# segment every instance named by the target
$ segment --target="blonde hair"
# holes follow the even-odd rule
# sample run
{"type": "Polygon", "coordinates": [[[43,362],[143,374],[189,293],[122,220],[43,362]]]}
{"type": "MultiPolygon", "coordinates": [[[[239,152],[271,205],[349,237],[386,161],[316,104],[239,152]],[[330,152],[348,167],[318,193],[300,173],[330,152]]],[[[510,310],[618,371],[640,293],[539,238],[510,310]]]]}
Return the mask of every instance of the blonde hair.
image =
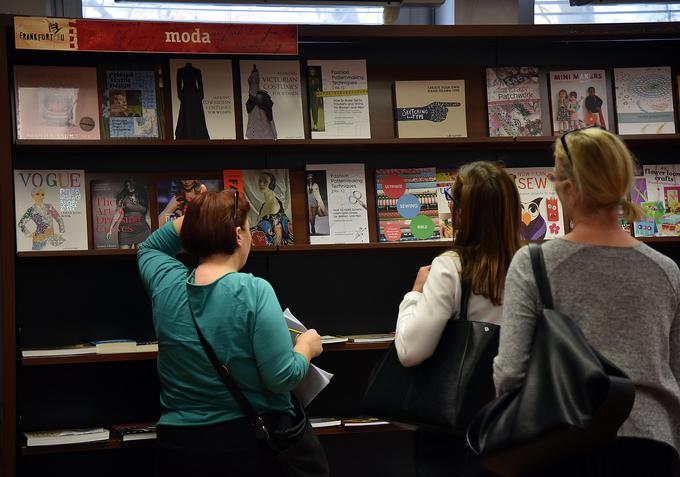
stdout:
{"type": "Polygon", "coordinates": [[[452,249],[460,257],[462,268],[461,273],[462,279],[471,282],[472,293],[488,298],[495,305],[501,304],[507,270],[514,255],[520,246],[520,222],[521,210],[519,194],[513,180],[502,166],[484,161],[478,161],[464,166],[460,169],[452,188],[454,203],[454,214],[457,215],[456,233],[452,249]]]}
{"type": "Polygon", "coordinates": [[[558,180],[571,180],[575,186],[578,200],[581,206],[593,210],[610,208],[621,206],[624,220],[632,222],[643,216],[642,209],[630,201],[630,192],[633,185],[635,166],[635,162],[628,148],[618,136],[600,128],[588,128],[571,132],[564,137],[569,153],[569,157],[559,138],[555,143],[554,148],[555,163],[559,174],[558,180]]]}

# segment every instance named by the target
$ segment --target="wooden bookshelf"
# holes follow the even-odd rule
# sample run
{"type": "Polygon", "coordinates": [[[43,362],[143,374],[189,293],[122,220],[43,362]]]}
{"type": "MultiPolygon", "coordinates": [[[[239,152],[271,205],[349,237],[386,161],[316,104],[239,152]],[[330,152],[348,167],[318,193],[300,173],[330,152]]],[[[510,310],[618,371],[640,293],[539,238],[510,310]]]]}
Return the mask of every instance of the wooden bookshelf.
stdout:
{"type": "MultiPolygon", "coordinates": [[[[273,151],[282,152],[309,151],[313,152],[336,151],[400,151],[449,150],[530,149],[543,149],[550,148],[559,136],[509,137],[496,137],[481,136],[460,138],[382,138],[360,139],[328,139],[236,140],[174,140],[170,139],[68,140],[16,140],[15,146],[18,151],[40,152],[50,150],[59,150],[65,152],[72,150],[93,152],[113,148],[123,151],[155,151],[162,150],[203,152],[208,151],[240,151],[252,153],[273,151]]],[[[666,147],[680,145],[680,134],[650,134],[648,135],[626,135],[621,137],[632,147],[666,147]]]]}
{"type": "MultiPolygon", "coordinates": [[[[135,352],[132,353],[90,354],[82,355],[37,357],[22,357],[21,362],[22,366],[41,366],[64,365],[119,362],[136,361],[145,361],[156,360],[157,356],[157,352],[135,352]]],[[[375,350],[387,350],[392,342],[360,343],[344,342],[342,343],[332,343],[323,345],[324,352],[341,352],[375,350]]]]}
{"type": "MultiPolygon", "coordinates": [[[[107,440],[87,443],[57,445],[49,446],[36,446],[28,447],[25,443],[21,445],[21,456],[36,456],[52,454],[58,454],[82,452],[90,452],[116,450],[143,447],[153,447],[155,444],[155,439],[147,439],[124,442],[117,435],[107,440]]],[[[318,436],[342,436],[374,433],[412,432],[412,429],[393,424],[387,424],[385,425],[359,426],[350,427],[338,426],[319,428],[313,429],[318,436]]]]}

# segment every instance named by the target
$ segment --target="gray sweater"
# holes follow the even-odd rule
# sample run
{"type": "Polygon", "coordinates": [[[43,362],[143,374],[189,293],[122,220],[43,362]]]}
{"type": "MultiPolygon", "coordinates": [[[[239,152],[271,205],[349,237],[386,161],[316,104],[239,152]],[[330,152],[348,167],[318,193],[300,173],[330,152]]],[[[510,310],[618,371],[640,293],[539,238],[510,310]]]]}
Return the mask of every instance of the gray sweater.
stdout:
{"type": "MultiPolygon", "coordinates": [[[[644,244],[630,248],[594,246],[557,239],[543,244],[543,250],[555,307],[577,322],[591,345],[627,373],[636,386],[636,398],[632,412],[619,431],[619,435],[648,438],[665,442],[680,450],[680,270],[672,260],[644,244]]],[[[528,248],[524,246],[514,257],[507,274],[505,290],[499,353],[494,362],[494,378],[498,394],[503,393],[522,381],[527,366],[536,315],[539,310],[539,296],[531,266],[528,248]]]]}

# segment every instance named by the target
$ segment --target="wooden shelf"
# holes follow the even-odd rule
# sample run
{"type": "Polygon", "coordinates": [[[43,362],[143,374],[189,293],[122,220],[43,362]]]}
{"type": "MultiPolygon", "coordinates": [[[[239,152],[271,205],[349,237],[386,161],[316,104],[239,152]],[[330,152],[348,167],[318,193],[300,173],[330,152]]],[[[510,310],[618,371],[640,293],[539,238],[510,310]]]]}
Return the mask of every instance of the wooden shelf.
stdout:
{"type": "MultiPolygon", "coordinates": [[[[82,140],[16,140],[15,147],[20,150],[32,151],[63,150],[67,151],[71,149],[98,151],[109,149],[150,150],[166,149],[179,150],[203,151],[240,150],[255,152],[261,151],[298,152],[303,149],[309,151],[320,151],[337,150],[348,151],[357,150],[366,151],[381,150],[388,151],[457,150],[473,149],[477,150],[490,149],[541,149],[551,147],[558,136],[514,137],[485,137],[449,138],[383,138],[361,139],[336,139],[242,140],[179,140],[163,139],[143,140],[139,139],[103,140],[86,141],[82,140]]],[[[666,147],[680,145],[680,134],[650,134],[648,135],[626,135],[620,136],[632,147],[666,147]]]]}
{"type": "Polygon", "coordinates": [[[66,356],[32,357],[22,358],[21,362],[23,366],[65,365],[72,364],[81,364],[111,362],[142,361],[156,360],[157,352],[135,352],[133,353],[97,354],[78,355],[66,356]]]}
{"type": "MultiPolygon", "coordinates": [[[[32,456],[69,453],[78,452],[89,452],[114,450],[143,447],[151,447],[155,445],[155,439],[148,439],[124,442],[117,436],[104,441],[75,444],[69,444],[49,446],[35,446],[29,447],[24,444],[21,445],[21,456],[32,456]]],[[[352,435],[368,433],[389,432],[406,432],[411,431],[411,429],[392,424],[381,425],[354,427],[337,426],[313,429],[320,436],[343,435],[352,435]]]]}
{"type": "Polygon", "coordinates": [[[323,347],[324,352],[347,351],[374,350],[384,350],[388,349],[392,342],[392,341],[388,342],[360,343],[346,342],[342,343],[338,343],[324,344],[323,347]]]}
{"type": "MultiPolygon", "coordinates": [[[[145,361],[155,360],[157,356],[157,352],[136,352],[132,353],[102,354],[94,354],[63,356],[35,357],[26,357],[21,359],[22,366],[38,366],[59,365],[84,364],[110,362],[145,361]]],[[[355,343],[345,342],[343,343],[331,343],[323,346],[324,351],[330,352],[345,351],[384,350],[388,348],[391,342],[369,343],[355,343]]]]}
{"type": "Polygon", "coordinates": [[[676,245],[680,246],[680,236],[677,237],[637,237],[637,241],[638,240],[645,243],[656,244],[667,244],[676,245]]]}
{"type": "MultiPolygon", "coordinates": [[[[339,252],[348,251],[369,251],[374,250],[427,249],[444,250],[451,247],[452,241],[410,241],[406,242],[380,243],[342,244],[320,244],[316,245],[304,244],[276,247],[251,247],[251,253],[260,254],[291,253],[315,253],[321,251],[339,252]]],[[[79,257],[128,256],[135,257],[138,250],[105,249],[99,250],[44,251],[32,252],[18,252],[17,257],[22,259],[31,258],[58,257],[79,257]]]]}

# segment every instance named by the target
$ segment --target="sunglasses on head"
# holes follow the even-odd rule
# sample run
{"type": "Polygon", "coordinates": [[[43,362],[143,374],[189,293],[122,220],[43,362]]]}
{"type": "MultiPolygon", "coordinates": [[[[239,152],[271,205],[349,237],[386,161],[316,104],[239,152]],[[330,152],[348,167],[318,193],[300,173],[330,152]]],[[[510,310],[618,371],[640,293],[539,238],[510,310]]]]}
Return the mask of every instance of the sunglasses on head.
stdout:
{"type": "Polygon", "coordinates": [[[452,191],[452,187],[454,186],[449,186],[443,190],[444,195],[447,200],[453,203],[455,203],[454,199],[451,193],[452,191]]]}
{"type": "Polygon", "coordinates": [[[233,216],[233,220],[234,228],[236,228],[237,224],[238,203],[239,195],[238,190],[234,188],[231,189],[234,194],[234,201],[233,216]]]}
{"type": "Polygon", "coordinates": [[[573,166],[573,161],[570,154],[566,140],[566,136],[573,133],[577,133],[587,129],[595,128],[604,130],[605,129],[598,125],[592,125],[584,128],[568,131],[561,136],[560,139],[561,144],[570,162],[573,166]]]}

